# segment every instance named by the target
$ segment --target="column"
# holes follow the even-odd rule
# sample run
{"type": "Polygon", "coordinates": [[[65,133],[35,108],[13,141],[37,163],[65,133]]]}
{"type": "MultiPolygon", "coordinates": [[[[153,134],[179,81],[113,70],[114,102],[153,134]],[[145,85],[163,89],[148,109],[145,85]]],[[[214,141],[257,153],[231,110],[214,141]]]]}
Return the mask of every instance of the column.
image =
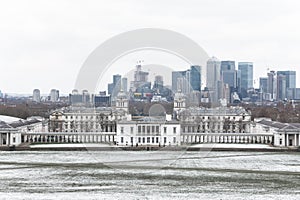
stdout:
{"type": "Polygon", "coordinates": [[[9,146],[10,142],[9,138],[10,139],[9,137],[9,133],[6,133],[6,146],[9,146]]]}
{"type": "Polygon", "coordinates": [[[296,148],[297,144],[297,134],[294,134],[294,145],[296,148]]]}
{"type": "Polygon", "coordinates": [[[289,146],[288,139],[288,134],[285,134],[286,140],[286,146],[288,147],[289,146]]]}

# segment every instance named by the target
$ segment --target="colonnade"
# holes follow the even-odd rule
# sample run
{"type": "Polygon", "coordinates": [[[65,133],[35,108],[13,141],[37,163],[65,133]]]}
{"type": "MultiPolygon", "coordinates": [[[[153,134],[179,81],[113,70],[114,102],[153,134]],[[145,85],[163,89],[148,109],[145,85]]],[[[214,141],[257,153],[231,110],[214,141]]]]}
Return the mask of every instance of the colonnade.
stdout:
{"type": "Polygon", "coordinates": [[[111,143],[115,141],[115,132],[95,133],[96,132],[82,133],[75,133],[54,132],[51,132],[47,133],[28,133],[22,134],[21,138],[21,142],[30,143],[111,143]]]}
{"type": "Polygon", "coordinates": [[[244,134],[240,134],[242,133],[236,134],[208,134],[200,134],[196,133],[198,134],[182,134],[181,137],[181,142],[186,144],[201,143],[232,143],[239,144],[237,143],[252,144],[257,144],[255,143],[262,144],[272,144],[273,142],[273,135],[269,135],[260,134],[262,135],[244,134]]]}

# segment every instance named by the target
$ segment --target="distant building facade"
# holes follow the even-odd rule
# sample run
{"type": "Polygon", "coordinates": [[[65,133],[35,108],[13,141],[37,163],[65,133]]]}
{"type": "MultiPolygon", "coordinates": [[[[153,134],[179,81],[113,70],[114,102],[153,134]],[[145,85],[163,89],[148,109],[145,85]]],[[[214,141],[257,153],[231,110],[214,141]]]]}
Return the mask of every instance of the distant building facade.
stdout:
{"type": "Polygon", "coordinates": [[[247,93],[248,89],[252,89],[253,87],[253,63],[251,62],[239,62],[238,65],[238,70],[240,71],[241,75],[241,94],[242,98],[247,97],[248,95],[247,93]]]}
{"type": "Polygon", "coordinates": [[[40,102],[41,98],[40,94],[40,90],[38,89],[34,89],[33,92],[33,101],[36,102],[40,102]]]}
{"type": "Polygon", "coordinates": [[[55,102],[59,101],[59,90],[53,89],[50,91],[50,100],[51,102],[55,102]]]}

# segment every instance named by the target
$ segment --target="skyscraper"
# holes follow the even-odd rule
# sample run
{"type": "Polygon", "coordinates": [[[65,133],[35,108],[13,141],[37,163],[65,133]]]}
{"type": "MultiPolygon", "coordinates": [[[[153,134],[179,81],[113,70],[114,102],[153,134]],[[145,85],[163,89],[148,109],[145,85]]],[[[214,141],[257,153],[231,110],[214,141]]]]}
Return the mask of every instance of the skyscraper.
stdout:
{"type": "Polygon", "coordinates": [[[128,80],[125,76],[123,79],[122,77],[122,82],[121,87],[124,92],[127,92],[128,88],[128,80]]]}
{"type": "Polygon", "coordinates": [[[191,90],[196,91],[201,91],[201,67],[199,65],[195,65],[190,67],[190,82],[191,90]]]}
{"type": "Polygon", "coordinates": [[[38,89],[34,89],[33,92],[33,101],[38,102],[40,102],[40,90],[38,89]]]}
{"type": "Polygon", "coordinates": [[[268,92],[271,96],[271,99],[275,99],[276,97],[277,84],[275,76],[275,71],[271,71],[267,74],[268,76],[267,90],[267,94],[268,92]]]}
{"type": "Polygon", "coordinates": [[[118,93],[121,89],[121,75],[117,74],[115,75],[113,75],[113,83],[114,87],[113,91],[113,95],[117,95],[118,93]]]}
{"type": "Polygon", "coordinates": [[[207,62],[207,88],[214,91],[216,90],[218,81],[222,80],[221,79],[221,74],[220,76],[221,70],[220,72],[221,62],[215,57],[211,57],[207,62]]]}
{"type": "Polygon", "coordinates": [[[265,93],[267,93],[268,83],[268,78],[266,77],[260,77],[259,80],[259,86],[260,92],[265,93]]]}
{"type": "Polygon", "coordinates": [[[157,91],[155,92],[161,92],[163,88],[163,76],[159,75],[158,75],[156,77],[155,75],[154,86],[153,84],[153,89],[157,91]]]}
{"type": "Polygon", "coordinates": [[[251,62],[239,62],[238,65],[238,70],[240,71],[241,75],[241,93],[242,97],[247,97],[247,90],[251,88],[253,88],[253,63],[251,62]]]}
{"type": "Polygon", "coordinates": [[[107,90],[109,95],[112,95],[114,88],[114,84],[113,83],[109,83],[107,86],[107,90]]]}
{"type": "Polygon", "coordinates": [[[221,61],[221,72],[226,71],[236,70],[235,69],[235,61],[221,61]]]}
{"type": "Polygon", "coordinates": [[[59,90],[53,89],[50,91],[50,101],[53,102],[57,102],[59,98],[59,90]]]}
{"type": "Polygon", "coordinates": [[[149,73],[145,71],[142,71],[142,67],[141,64],[137,64],[139,65],[136,65],[136,71],[134,71],[134,81],[131,81],[130,86],[131,91],[135,91],[142,92],[149,91],[151,88],[151,82],[148,82],[148,77],[149,73]]]}
{"type": "Polygon", "coordinates": [[[224,84],[228,84],[231,89],[232,87],[232,90],[236,88],[237,86],[237,74],[236,70],[227,70],[229,71],[224,71],[222,72],[222,76],[224,84]]]}
{"type": "Polygon", "coordinates": [[[211,57],[207,62],[207,87],[210,92],[210,101],[213,102],[217,102],[222,95],[221,93],[223,84],[223,82],[221,79],[221,72],[220,68],[221,66],[221,62],[215,57],[211,57]]]}
{"type": "Polygon", "coordinates": [[[182,90],[184,88],[177,88],[179,87],[177,86],[182,84],[178,84],[178,79],[180,78],[181,80],[182,78],[181,83],[183,79],[186,79],[186,71],[173,71],[172,74],[172,90],[175,94],[178,90],[178,89],[182,90]]]}
{"type": "Polygon", "coordinates": [[[296,71],[277,71],[277,76],[282,75],[284,75],[286,78],[286,88],[296,88],[296,71]]]}
{"type": "Polygon", "coordinates": [[[286,93],[287,89],[286,84],[286,76],[282,74],[279,74],[277,77],[277,100],[284,100],[286,97],[286,93]]]}

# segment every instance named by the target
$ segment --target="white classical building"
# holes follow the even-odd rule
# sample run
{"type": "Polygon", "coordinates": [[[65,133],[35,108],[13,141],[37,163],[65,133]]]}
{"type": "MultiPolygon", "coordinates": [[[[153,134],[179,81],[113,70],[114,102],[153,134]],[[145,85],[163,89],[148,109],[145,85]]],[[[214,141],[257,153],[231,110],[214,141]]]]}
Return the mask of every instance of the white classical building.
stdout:
{"type": "Polygon", "coordinates": [[[17,146],[24,142],[24,134],[39,132],[45,132],[47,129],[47,124],[46,124],[44,119],[40,117],[30,117],[25,120],[21,119],[13,119],[15,120],[4,122],[6,121],[0,121],[0,146],[17,146]]]}
{"type": "Polygon", "coordinates": [[[256,126],[258,126],[263,131],[268,132],[272,134],[274,138],[274,146],[279,147],[299,147],[300,145],[300,123],[283,123],[271,121],[270,119],[257,119],[256,122],[256,126]]]}
{"type": "Polygon", "coordinates": [[[167,146],[165,145],[172,146],[177,146],[181,144],[180,139],[180,125],[178,121],[168,121],[163,117],[145,117],[135,121],[122,121],[118,122],[117,127],[117,144],[125,146],[167,146]]]}

